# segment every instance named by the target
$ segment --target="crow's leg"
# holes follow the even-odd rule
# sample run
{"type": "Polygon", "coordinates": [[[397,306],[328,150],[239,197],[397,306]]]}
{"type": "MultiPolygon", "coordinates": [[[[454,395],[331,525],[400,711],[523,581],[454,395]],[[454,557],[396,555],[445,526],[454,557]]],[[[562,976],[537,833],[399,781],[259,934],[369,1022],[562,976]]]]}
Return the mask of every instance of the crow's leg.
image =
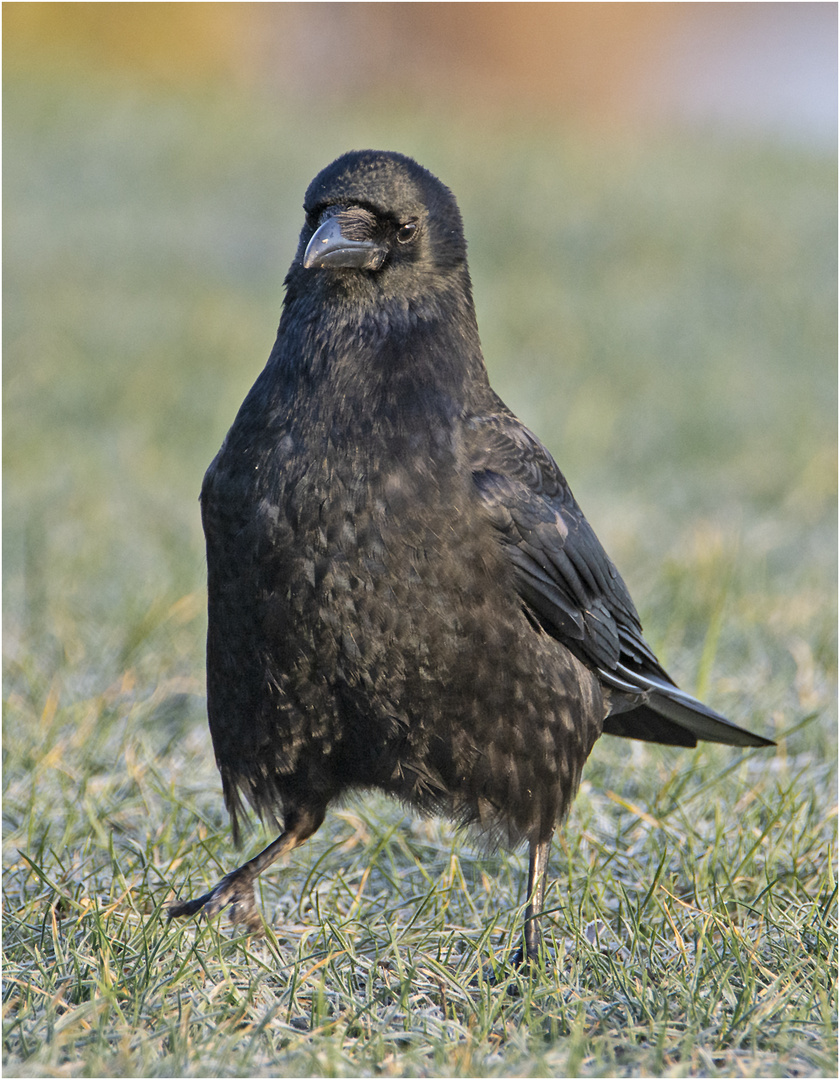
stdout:
{"type": "Polygon", "coordinates": [[[520,965],[538,961],[542,939],[539,921],[542,912],[547,881],[547,872],[552,836],[552,832],[548,836],[538,840],[531,840],[530,845],[528,888],[529,902],[526,908],[522,947],[513,955],[513,964],[520,965]]]}
{"type": "Polygon", "coordinates": [[[255,897],[253,883],[260,873],[280,858],[301,844],[316,831],[323,820],[324,810],[316,812],[297,812],[290,823],[287,815],[287,827],[276,839],[252,859],[225,876],[212,890],[196,899],[170,905],[168,909],[168,919],[193,916],[203,909],[208,918],[215,916],[226,906],[231,905],[230,917],[233,924],[244,924],[249,933],[258,933],[261,929],[261,918],[255,897]]]}

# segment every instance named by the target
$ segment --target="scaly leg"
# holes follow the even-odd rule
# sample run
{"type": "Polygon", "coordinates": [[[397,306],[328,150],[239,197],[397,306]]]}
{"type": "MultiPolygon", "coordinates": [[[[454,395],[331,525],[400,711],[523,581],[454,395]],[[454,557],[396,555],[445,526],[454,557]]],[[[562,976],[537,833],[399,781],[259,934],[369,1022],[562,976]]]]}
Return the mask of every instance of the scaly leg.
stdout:
{"type": "Polygon", "coordinates": [[[318,813],[304,812],[294,815],[293,824],[282,833],[255,857],[225,876],[212,890],[196,899],[171,905],[168,909],[168,919],[193,916],[204,909],[208,918],[215,916],[227,905],[231,905],[230,917],[233,924],[245,924],[248,933],[258,933],[261,929],[261,919],[254,892],[253,883],[259,874],[278,859],[304,842],[320,826],[324,815],[323,811],[318,813]]]}
{"type": "Polygon", "coordinates": [[[542,940],[539,919],[542,912],[547,881],[547,871],[552,837],[551,833],[539,841],[531,840],[530,848],[528,887],[529,902],[526,908],[522,948],[515,956],[516,963],[538,961],[542,940]]]}

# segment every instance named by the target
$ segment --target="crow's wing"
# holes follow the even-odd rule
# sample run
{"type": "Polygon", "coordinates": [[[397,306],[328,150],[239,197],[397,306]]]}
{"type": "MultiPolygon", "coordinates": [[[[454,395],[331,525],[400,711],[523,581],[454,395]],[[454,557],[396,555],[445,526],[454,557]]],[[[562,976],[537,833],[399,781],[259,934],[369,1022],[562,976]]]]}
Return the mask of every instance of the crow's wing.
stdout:
{"type": "Polygon", "coordinates": [[[610,693],[611,710],[603,725],[606,733],[681,745],[696,745],[697,738],[734,745],[770,746],[770,741],[741,729],[678,688],[663,669],[642,635],[640,620],[626,586],[576,502],[562,473],[544,446],[500,403],[492,414],[469,417],[465,429],[468,455],[476,489],[514,568],[516,586],[529,614],[548,632],[597,673],[610,693]]]}

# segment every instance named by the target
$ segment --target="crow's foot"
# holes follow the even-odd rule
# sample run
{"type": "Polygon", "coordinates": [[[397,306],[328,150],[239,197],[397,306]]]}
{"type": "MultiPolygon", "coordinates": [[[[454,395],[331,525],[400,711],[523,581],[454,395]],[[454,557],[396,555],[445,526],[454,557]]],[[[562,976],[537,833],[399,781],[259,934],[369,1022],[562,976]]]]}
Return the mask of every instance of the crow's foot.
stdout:
{"type": "Polygon", "coordinates": [[[244,925],[248,933],[257,934],[262,932],[262,919],[256,901],[253,885],[253,874],[247,867],[243,866],[225,876],[212,890],[196,899],[170,905],[168,911],[168,919],[194,916],[203,910],[208,919],[213,918],[225,907],[230,905],[230,918],[233,925],[244,925]]]}

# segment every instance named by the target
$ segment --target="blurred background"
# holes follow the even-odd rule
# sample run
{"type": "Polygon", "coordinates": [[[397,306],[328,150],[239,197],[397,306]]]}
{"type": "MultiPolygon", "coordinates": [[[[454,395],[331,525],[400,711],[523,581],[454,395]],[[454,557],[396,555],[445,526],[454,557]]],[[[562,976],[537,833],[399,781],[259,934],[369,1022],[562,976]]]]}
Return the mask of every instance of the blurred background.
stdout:
{"type": "Polygon", "coordinates": [[[388,104],[420,105],[419,94],[457,111],[466,108],[536,111],[567,122],[570,118],[650,125],[664,120],[780,134],[793,139],[833,143],[836,137],[837,9],[833,3],[289,3],[49,4],[11,4],[4,16],[6,72],[54,66],[134,74],[170,87],[194,87],[213,80],[237,90],[256,90],[285,103],[335,102],[359,96],[386,95],[388,104]]]}
{"type": "MultiPolygon", "coordinates": [[[[171,893],[231,865],[232,849],[204,711],[205,568],[197,498],[203,474],[272,346],[309,180],[348,148],[385,148],[413,155],[454,190],[464,215],[480,330],[493,386],[554,453],[585,512],[630,586],[652,644],[674,677],[739,723],[780,740],[776,752],[737,759],[726,747],[687,753],[601,739],[553,861],[568,868],[569,896],[592,872],[589,851],[611,852],[633,833],[617,805],[670,823],[650,833],[671,844],[670,889],[692,897],[693,854],[670,828],[677,796],[695,836],[745,837],[761,897],[781,881],[780,910],[806,923],[762,946],[764,962],[810,963],[817,908],[829,912],[836,839],[837,4],[831,3],[376,3],[8,3],[3,5],[3,341],[4,947],[18,974],[9,977],[9,1055],[91,1075],[144,1075],[154,1045],[129,1028],[144,1007],[152,1030],[181,1014],[181,977],[155,943],[170,933],[150,917],[171,893]],[[131,957],[164,987],[165,1013],[132,984],[115,991],[111,976],[131,957]],[[124,1038],[102,1012],[62,1012],[87,1001],[128,1017],[124,1038]],[[141,1057],[89,1058],[99,1033],[109,1052],[141,1057]]],[[[424,852],[382,886],[394,911],[466,839],[367,795],[364,836],[414,837],[424,852]]],[[[294,858],[295,873],[265,875],[266,912],[281,925],[307,893],[300,882],[334,844],[348,851],[362,834],[344,808],[294,858]]],[[[812,1003],[797,1013],[781,989],[777,1015],[733,1005],[760,1033],[742,1045],[771,1047],[775,1029],[812,1039],[814,1009],[836,1030],[819,984],[805,966],[796,981],[812,1003]]],[[[521,875],[469,859],[472,902],[456,915],[481,936],[486,921],[522,902],[521,875]]],[[[747,855],[725,862],[716,839],[705,855],[716,891],[728,874],[742,883],[747,855]]],[[[709,1057],[672,1068],[707,1071],[737,1025],[705,1030],[709,1057]]],[[[640,895],[664,872],[659,855],[625,875],[640,895]]],[[[693,1044],[695,1028],[665,1001],[665,1018],[693,1044]]],[[[620,910],[625,887],[596,874],[620,910]]],[[[357,847],[359,894],[371,860],[357,847]]],[[[221,1068],[212,1049],[196,1076],[221,1068]]],[[[715,1067],[751,1071],[740,1057],[715,1067]]],[[[774,1063],[772,1075],[810,1069],[774,1063]]]]}
{"type": "MultiPolygon", "coordinates": [[[[3,7],[4,128],[4,601],[8,842],[24,827],[38,768],[53,816],[72,806],[93,771],[100,777],[94,818],[130,812],[122,788],[128,746],[172,765],[167,798],[194,782],[210,814],[223,821],[203,707],[204,566],[197,497],[203,474],[271,347],[308,181],[341,151],[371,146],[414,155],[454,190],[464,213],[482,339],[495,388],[551,448],[639,603],[649,636],[675,675],[746,725],[771,734],[818,712],[830,732],[835,672],[835,529],[837,5],[831,3],[339,4],[19,3],[3,7]]],[[[146,805],[136,828],[150,829],[146,805]]]]}

